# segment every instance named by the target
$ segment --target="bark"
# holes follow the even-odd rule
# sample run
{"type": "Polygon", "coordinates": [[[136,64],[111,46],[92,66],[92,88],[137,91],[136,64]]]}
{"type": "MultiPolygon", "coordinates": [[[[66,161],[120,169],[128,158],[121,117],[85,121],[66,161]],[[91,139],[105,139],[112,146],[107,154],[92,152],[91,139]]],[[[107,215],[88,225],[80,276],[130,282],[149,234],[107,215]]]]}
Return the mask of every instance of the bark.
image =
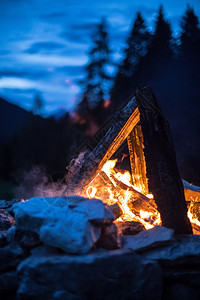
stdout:
{"type": "Polygon", "coordinates": [[[112,119],[111,125],[105,136],[101,140],[91,153],[90,151],[86,156],[84,160],[76,174],[75,174],[67,188],[64,192],[64,194],[70,194],[82,189],[86,186],[103,166],[107,160],[109,160],[112,156],[118,149],[130,133],[133,128],[139,121],[139,112],[134,96],[122,109],[115,113],[112,119]]]}
{"type": "Polygon", "coordinates": [[[174,229],[176,234],[188,234],[192,233],[191,225],[187,216],[187,208],[184,195],[183,185],[178,170],[175,151],[168,122],[165,119],[150,88],[144,88],[143,90],[137,89],[135,95],[140,113],[140,120],[142,128],[144,143],[144,151],[146,162],[147,172],[147,176],[149,180],[149,189],[151,193],[153,193],[156,204],[161,215],[162,223],[163,226],[174,229]]]}

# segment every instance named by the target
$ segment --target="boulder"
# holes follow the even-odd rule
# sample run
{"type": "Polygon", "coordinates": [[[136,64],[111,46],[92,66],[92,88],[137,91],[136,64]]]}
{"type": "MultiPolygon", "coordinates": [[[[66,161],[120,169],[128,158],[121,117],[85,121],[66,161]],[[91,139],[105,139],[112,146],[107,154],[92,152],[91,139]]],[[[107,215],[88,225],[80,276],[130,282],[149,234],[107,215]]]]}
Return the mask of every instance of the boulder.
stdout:
{"type": "Polygon", "coordinates": [[[21,247],[15,242],[12,243],[2,248],[0,248],[0,272],[4,272],[8,271],[15,270],[17,266],[26,256],[26,255],[21,247]]]}
{"type": "Polygon", "coordinates": [[[6,244],[6,239],[7,233],[5,231],[1,231],[0,234],[0,247],[4,247],[6,244]]]}
{"type": "Polygon", "coordinates": [[[174,231],[171,229],[160,226],[157,226],[153,228],[152,229],[143,231],[136,235],[132,236],[123,236],[121,240],[123,248],[128,248],[133,250],[137,252],[143,252],[147,250],[152,248],[159,247],[162,245],[165,245],[172,241],[174,235],[174,231]]]}
{"type": "Polygon", "coordinates": [[[198,235],[184,235],[180,236],[176,236],[173,240],[173,242],[168,245],[164,247],[159,247],[154,249],[150,249],[141,255],[146,259],[157,260],[162,266],[171,267],[177,266],[178,267],[186,265],[187,267],[190,266],[190,270],[193,266],[195,270],[196,269],[200,263],[200,236],[198,235]]]}
{"type": "Polygon", "coordinates": [[[87,218],[84,213],[71,211],[67,210],[63,207],[62,211],[59,211],[56,219],[56,214],[54,213],[55,218],[50,221],[45,225],[41,226],[39,234],[40,239],[46,244],[50,246],[56,247],[68,253],[80,254],[89,252],[93,246],[97,241],[100,237],[101,229],[92,225],[87,218]]]}
{"type": "Polygon", "coordinates": [[[16,291],[18,287],[19,283],[19,278],[16,272],[17,271],[10,271],[12,272],[8,272],[1,274],[0,275],[0,297],[2,300],[5,299],[10,299],[8,300],[14,299],[12,300],[16,299],[16,291]]]}
{"type": "Polygon", "coordinates": [[[0,200],[0,208],[7,209],[7,208],[11,208],[13,204],[20,202],[22,201],[19,199],[14,199],[12,200],[0,200]]]}
{"type": "Polygon", "coordinates": [[[11,226],[15,224],[15,221],[13,217],[4,209],[0,209],[0,231],[7,231],[11,226]]]}
{"type": "Polygon", "coordinates": [[[95,225],[100,226],[103,224],[111,224],[114,219],[113,213],[110,211],[108,206],[100,200],[98,199],[87,199],[87,201],[83,201],[74,209],[78,212],[82,212],[85,216],[91,223],[95,225]]]}
{"type": "Polygon", "coordinates": [[[135,235],[139,233],[140,232],[145,230],[145,228],[140,222],[134,221],[118,221],[116,223],[118,230],[119,234],[122,235],[135,235]]]}
{"type": "Polygon", "coordinates": [[[70,197],[50,198],[31,198],[30,200],[16,204],[14,208],[16,223],[16,229],[21,230],[30,231],[38,234],[41,241],[50,246],[57,247],[68,253],[77,253],[81,254],[86,253],[91,250],[94,245],[100,237],[101,233],[101,227],[103,226],[112,224],[114,218],[112,213],[108,208],[101,200],[93,199],[89,199],[77,196],[68,196],[70,197]]]}
{"type": "Polygon", "coordinates": [[[164,295],[163,300],[169,300],[167,299],[174,300],[199,300],[200,298],[200,289],[195,288],[190,286],[186,284],[174,284],[167,288],[167,289],[164,295]]]}
{"type": "Polygon", "coordinates": [[[162,274],[159,265],[155,262],[145,261],[141,261],[139,256],[129,250],[121,250],[107,251],[96,251],[90,254],[78,256],[62,254],[64,255],[34,255],[22,262],[18,268],[18,274],[20,277],[20,283],[17,295],[19,300],[26,299],[36,299],[40,300],[47,299],[51,300],[56,299],[69,299],[83,300],[94,299],[98,300],[106,299],[110,300],[123,299],[146,300],[157,299],[161,299],[162,285],[162,274]]]}
{"type": "Polygon", "coordinates": [[[99,239],[96,244],[96,247],[99,248],[103,248],[108,250],[112,250],[117,249],[120,247],[120,242],[118,234],[118,232],[117,228],[115,224],[113,224],[106,226],[102,227],[101,231],[101,235],[99,239]]]}
{"type": "Polygon", "coordinates": [[[18,229],[30,231],[34,232],[39,234],[41,226],[44,225],[53,218],[54,218],[54,212],[56,208],[52,209],[54,208],[45,200],[45,198],[40,197],[42,198],[31,198],[30,200],[23,202],[18,203],[13,206],[13,208],[15,215],[16,228],[18,229]]]}

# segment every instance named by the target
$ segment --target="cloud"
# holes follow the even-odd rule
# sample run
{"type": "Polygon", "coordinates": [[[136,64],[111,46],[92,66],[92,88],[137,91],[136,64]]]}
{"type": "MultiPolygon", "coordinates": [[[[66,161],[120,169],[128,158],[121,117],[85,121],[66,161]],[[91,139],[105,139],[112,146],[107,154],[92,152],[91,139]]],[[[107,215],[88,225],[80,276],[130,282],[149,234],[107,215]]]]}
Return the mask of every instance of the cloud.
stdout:
{"type": "Polygon", "coordinates": [[[55,69],[55,72],[62,73],[62,74],[66,74],[66,76],[74,77],[81,76],[79,75],[83,74],[84,70],[83,66],[71,66],[67,65],[67,66],[60,67],[55,69]]]}
{"type": "Polygon", "coordinates": [[[48,22],[51,21],[49,22],[55,21],[55,22],[59,20],[61,19],[59,18],[66,18],[68,14],[65,12],[55,12],[51,13],[43,14],[39,15],[39,17],[40,19],[48,22]]]}
{"type": "Polygon", "coordinates": [[[51,53],[64,48],[65,46],[64,44],[55,42],[50,42],[51,41],[47,42],[39,42],[35,43],[29,48],[24,51],[26,53],[32,54],[41,53],[51,53]]]}
{"type": "Polygon", "coordinates": [[[48,70],[43,70],[35,69],[35,71],[32,67],[31,71],[29,68],[18,69],[16,68],[12,69],[5,68],[1,69],[0,70],[0,78],[3,77],[19,77],[31,79],[35,79],[44,78],[45,76],[49,76],[48,70]]]}
{"type": "Polygon", "coordinates": [[[40,65],[40,68],[43,64],[43,66],[48,67],[46,66],[53,67],[57,67],[65,65],[72,66],[79,66],[84,65],[87,61],[87,57],[83,55],[81,56],[76,53],[74,56],[72,52],[71,56],[55,55],[48,55],[36,54],[28,55],[30,54],[24,55],[18,55],[18,60],[29,65],[31,68],[36,64],[40,65]]]}
{"type": "Polygon", "coordinates": [[[97,22],[96,22],[92,21],[94,22],[90,22],[79,24],[77,23],[71,24],[63,31],[61,32],[60,37],[73,42],[80,43],[89,43],[90,39],[91,39],[91,35],[97,22]]]}
{"type": "Polygon", "coordinates": [[[36,84],[32,81],[27,79],[25,79],[14,77],[3,77],[1,78],[0,79],[0,88],[9,88],[14,89],[12,88],[23,89],[29,89],[34,87],[35,85],[36,84]]]}

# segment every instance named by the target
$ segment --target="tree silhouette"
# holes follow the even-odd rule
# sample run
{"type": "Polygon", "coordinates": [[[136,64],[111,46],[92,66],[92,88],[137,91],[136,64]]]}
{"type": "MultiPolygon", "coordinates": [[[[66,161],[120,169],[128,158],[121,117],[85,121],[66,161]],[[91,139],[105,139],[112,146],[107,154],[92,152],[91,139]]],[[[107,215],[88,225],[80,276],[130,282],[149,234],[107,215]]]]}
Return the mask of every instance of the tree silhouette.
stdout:
{"type": "Polygon", "coordinates": [[[44,106],[44,103],[39,93],[38,92],[35,96],[33,103],[33,105],[32,110],[34,114],[40,114],[44,106]]]}
{"type": "Polygon", "coordinates": [[[138,12],[131,31],[128,37],[127,42],[127,46],[124,51],[125,58],[119,71],[129,77],[133,75],[136,66],[139,62],[140,58],[147,54],[148,46],[149,46],[151,41],[151,35],[148,30],[145,24],[145,22],[140,12],[138,12]]]}
{"type": "Polygon", "coordinates": [[[181,24],[181,28],[182,30],[180,40],[181,38],[181,48],[182,52],[187,54],[189,52],[193,51],[197,51],[199,55],[200,47],[200,33],[199,22],[198,18],[195,14],[193,8],[191,8],[188,4],[185,14],[182,19],[181,24]]]}
{"type": "Polygon", "coordinates": [[[93,45],[89,53],[89,62],[85,68],[86,72],[85,87],[83,93],[83,100],[86,95],[89,105],[94,107],[96,105],[101,101],[106,100],[109,95],[109,91],[110,83],[112,79],[109,73],[109,67],[112,65],[110,57],[111,52],[109,47],[108,28],[107,21],[103,18],[100,23],[96,27],[92,38],[93,40],[93,45]]]}
{"type": "Polygon", "coordinates": [[[155,24],[155,31],[153,37],[151,46],[149,50],[149,54],[148,55],[150,60],[152,60],[154,64],[155,62],[156,61],[164,61],[167,59],[171,59],[171,58],[173,54],[171,46],[172,32],[170,24],[165,20],[163,6],[160,6],[159,9],[157,18],[155,24]]]}
{"type": "Polygon", "coordinates": [[[149,46],[151,42],[151,35],[146,27],[145,22],[140,12],[138,12],[134,21],[133,26],[127,39],[126,46],[124,53],[124,59],[122,63],[119,67],[113,86],[111,90],[111,97],[113,105],[113,111],[124,102],[123,101],[130,96],[132,91],[133,85],[132,77],[134,73],[141,58],[145,56],[147,52],[149,46]]]}

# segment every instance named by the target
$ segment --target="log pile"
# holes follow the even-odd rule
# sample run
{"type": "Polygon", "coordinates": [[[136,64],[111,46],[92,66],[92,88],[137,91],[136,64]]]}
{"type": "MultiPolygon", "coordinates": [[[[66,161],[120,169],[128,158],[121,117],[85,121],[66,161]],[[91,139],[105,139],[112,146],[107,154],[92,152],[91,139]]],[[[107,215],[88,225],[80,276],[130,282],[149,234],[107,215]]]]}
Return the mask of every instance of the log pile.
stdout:
{"type": "MultiPolygon", "coordinates": [[[[118,149],[127,138],[128,143],[133,183],[135,179],[134,175],[137,171],[142,179],[144,187],[154,195],[155,202],[162,219],[162,224],[167,227],[174,229],[176,234],[181,234],[192,233],[191,225],[187,216],[187,206],[185,201],[184,192],[177,165],[175,152],[168,122],[166,121],[150,88],[135,89],[135,94],[122,109],[115,113],[109,129],[105,135],[94,149],[94,150],[86,154],[85,158],[66,189],[65,193],[69,195],[78,189],[83,191],[101,170],[104,165],[118,149]]],[[[145,202],[144,198],[141,194],[137,205],[140,205],[140,201],[145,202]]],[[[123,190],[123,186],[118,183],[118,188],[123,190]]],[[[138,195],[134,190],[134,195],[138,195]]]]}

